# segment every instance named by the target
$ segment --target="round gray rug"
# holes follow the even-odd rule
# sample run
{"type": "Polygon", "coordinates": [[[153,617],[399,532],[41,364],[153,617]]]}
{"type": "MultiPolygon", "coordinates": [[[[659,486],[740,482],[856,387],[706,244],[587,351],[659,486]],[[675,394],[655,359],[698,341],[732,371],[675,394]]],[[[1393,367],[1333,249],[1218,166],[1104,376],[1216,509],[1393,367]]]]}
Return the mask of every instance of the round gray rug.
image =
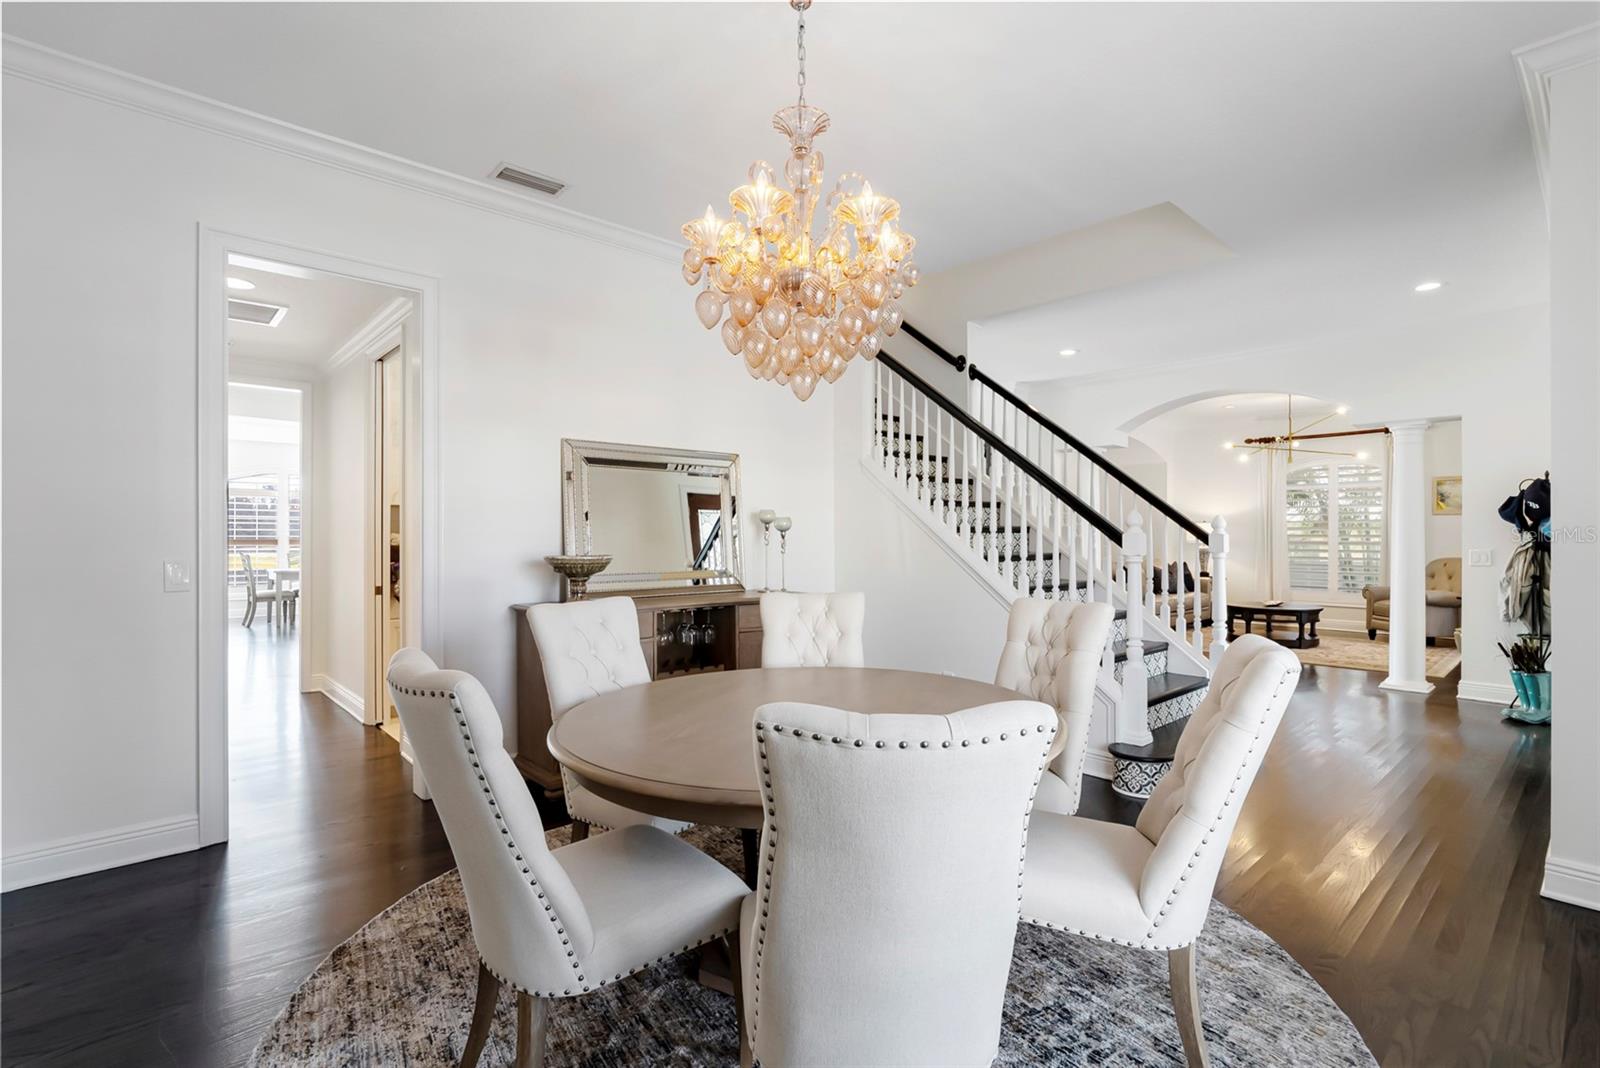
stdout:
{"type": "MultiPolygon", "coordinates": [[[[478,964],[458,875],[452,871],[418,888],[379,915],[333,952],[298,989],[256,1049],[251,1062],[255,1066],[452,1066],[460,1059],[471,1014],[478,964]]],[[[1183,1052],[1171,1009],[1165,953],[1143,952],[1022,925],[1018,932],[997,1066],[1183,1066],[1183,1052]]],[[[1303,1068],[1376,1064],[1351,1022],[1307,973],[1273,940],[1215,901],[1199,945],[1199,983],[1211,1061],[1216,1066],[1292,1065],[1303,1068]]],[[[691,953],[580,998],[560,1000],[551,1006],[546,1063],[559,1066],[732,1065],[738,1062],[733,1000],[696,983],[691,953]]],[[[480,1065],[510,1065],[514,1038],[514,997],[503,990],[492,1036],[480,1065]]],[[[684,837],[734,870],[740,870],[739,838],[731,831],[696,827],[684,837]]],[[[549,832],[551,847],[567,843],[567,830],[549,832]]]]}

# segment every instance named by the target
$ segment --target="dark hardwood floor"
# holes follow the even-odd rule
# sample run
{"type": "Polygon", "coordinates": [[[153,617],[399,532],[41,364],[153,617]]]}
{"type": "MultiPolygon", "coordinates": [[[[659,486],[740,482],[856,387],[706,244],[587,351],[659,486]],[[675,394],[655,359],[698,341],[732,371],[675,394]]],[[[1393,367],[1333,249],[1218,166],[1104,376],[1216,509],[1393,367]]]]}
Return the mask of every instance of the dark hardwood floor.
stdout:
{"type": "MultiPolygon", "coordinates": [[[[1240,820],[1218,893],[1220,898],[1282,942],[1347,1010],[1383,1065],[1600,1065],[1600,916],[1537,897],[1548,828],[1548,732],[1504,723],[1488,706],[1455,704],[1453,683],[1425,699],[1377,690],[1378,674],[1309,667],[1240,820]]],[[[225,846],[8,894],[0,902],[3,948],[0,1056],[4,1064],[223,1065],[240,1063],[289,994],[326,953],[389,903],[451,865],[448,847],[430,807],[414,799],[395,743],[322,700],[295,693],[293,652],[260,625],[232,638],[233,840],[225,846]]],[[[1084,814],[1128,821],[1138,810],[1099,779],[1085,782],[1084,814]]]]}

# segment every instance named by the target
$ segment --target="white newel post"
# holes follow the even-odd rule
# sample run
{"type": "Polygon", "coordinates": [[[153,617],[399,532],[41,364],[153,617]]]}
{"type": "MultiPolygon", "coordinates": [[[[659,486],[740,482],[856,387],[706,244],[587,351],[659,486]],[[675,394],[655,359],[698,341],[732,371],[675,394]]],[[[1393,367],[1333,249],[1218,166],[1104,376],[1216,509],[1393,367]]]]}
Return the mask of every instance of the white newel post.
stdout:
{"type": "Polygon", "coordinates": [[[1153,742],[1148,722],[1148,680],[1144,664],[1144,647],[1145,581],[1142,567],[1149,543],[1141,515],[1135,510],[1128,517],[1121,544],[1125,581],[1126,654],[1122,685],[1122,702],[1119,711],[1115,740],[1126,745],[1143,746],[1153,742]]]}
{"type": "Polygon", "coordinates": [[[1210,609],[1212,617],[1212,643],[1209,655],[1213,668],[1219,664],[1228,644],[1226,565],[1228,550],[1228,537],[1225,517],[1218,515],[1212,518],[1209,545],[1211,578],[1210,609]]]}
{"type": "Polygon", "coordinates": [[[1390,542],[1389,676],[1379,685],[1386,689],[1428,694],[1433,688],[1425,676],[1425,575],[1426,561],[1425,524],[1427,501],[1424,455],[1424,433],[1429,423],[1425,419],[1390,424],[1392,447],[1390,542]]]}

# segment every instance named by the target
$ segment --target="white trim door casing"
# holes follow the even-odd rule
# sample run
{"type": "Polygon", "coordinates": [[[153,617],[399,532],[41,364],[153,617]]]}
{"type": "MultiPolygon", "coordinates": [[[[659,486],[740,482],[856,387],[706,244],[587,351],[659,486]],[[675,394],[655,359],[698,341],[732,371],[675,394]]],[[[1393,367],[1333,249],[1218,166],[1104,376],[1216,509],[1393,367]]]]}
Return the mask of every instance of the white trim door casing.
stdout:
{"type": "MultiPolygon", "coordinates": [[[[200,847],[227,840],[229,768],[228,733],[226,547],[227,400],[228,372],[225,278],[229,253],[250,255],[413,291],[418,305],[409,326],[416,391],[416,507],[410,510],[416,529],[418,595],[414,600],[416,641],[434,659],[442,659],[443,640],[439,600],[438,278],[316,250],[280,244],[200,223],[197,228],[197,561],[194,573],[197,619],[197,803],[200,847]]],[[[424,786],[414,772],[414,786],[421,795],[424,786]]]]}

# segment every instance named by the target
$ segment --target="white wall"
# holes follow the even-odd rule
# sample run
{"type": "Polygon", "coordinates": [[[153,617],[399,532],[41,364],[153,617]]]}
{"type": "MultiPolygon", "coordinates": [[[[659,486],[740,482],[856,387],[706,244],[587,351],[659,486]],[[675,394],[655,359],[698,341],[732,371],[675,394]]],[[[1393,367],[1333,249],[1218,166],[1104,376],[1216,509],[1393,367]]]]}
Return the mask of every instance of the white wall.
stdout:
{"type": "Polygon", "coordinates": [[[838,589],[866,592],[865,651],[868,666],[940,672],[991,682],[1004,640],[1008,609],[940,546],[921,518],[910,515],[861,468],[868,406],[871,398],[872,367],[858,359],[836,386],[837,447],[834,456],[835,500],[833,533],[838,549],[838,589]]]}
{"type": "Polygon", "coordinates": [[[675,253],[632,252],[636,238],[606,243],[263,146],[17,76],[5,79],[4,375],[5,657],[4,697],[4,849],[7,886],[189,847],[196,841],[196,596],[162,593],[162,560],[196,560],[196,261],[200,225],[438,277],[441,630],[445,663],[478,674],[500,707],[509,747],[515,744],[512,602],[554,598],[558,584],[541,557],[560,548],[559,439],[564,436],[740,452],[747,501],[779,502],[797,523],[789,560],[793,586],[825,589],[834,585],[832,400],[826,387],[804,406],[775,385],[755,382],[697,322],[675,253]],[[117,589],[137,627],[83,628],[103,608],[106,589],[117,589]],[[121,552],[107,557],[93,539],[107,507],[123,517],[121,552]],[[118,283],[101,289],[96,315],[81,312],[86,263],[118,283]],[[101,476],[111,454],[140,477],[107,483],[101,476]],[[64,493],[63,486],[100,485],[99,495],[64,493]],[[117,160],[117,181],[105,182],[104,160],[117,160]]]}
{"type": "Polygon", "coordinates": [[[1553,421],[1552,516],[1559,533],[1553,544],[1553,650],[1552,821],[1544,893],[1600,910],[1600,717],[1597,713],[1595,653],[1600,649],[1600,417],[1600,318],[1596,311],[1600,286],[1600,216],[1597,131],[1600,127],[1600,64],[1591,63],[1553,76],[1550,83],[1551,373],[1550,414],[1553,421]]]}
{"type": "Polygon", "coordinates": [[[1119,443],[1157,413],[1202,396],[1250,392],[1294,392],[1347,403],[1355,420],[1372,426],[1409,418],[1461,418],[1463,491],[1462,552],[1489,549],[1493,564],[1464,570],[1462,695],[1489,700],[1511,700],[1505,662],[1495,644],[1511,637],[1513,628],[1499,621],[1498,581],[1517,534],[1494,510],[1522,479],[1549,469],[1551,455],[1547,397],[1550,380],[1547,309],[1541,305],[1484,314],[1443,323],[1334,336],[1294,348],[1250,353],[1129,375],[1095,376],[1030,386],[1025,396],[1043,412],[1091,443],[1119,443]]]}
{"type": "Polygon", "coordinates": [[[1434,479],[1439,477],[1460,476],[1462,458],[1461,421],[1449,420],[1430,426],[1424,436],[1424,473],[1429,502],[1425,533],[1426,556],[1429,561],[1449,557],[1462,557],[1462,515],[1433,515],[1432,490],[1434,479]]]}
{"type": "Polygon", "coordinates": [[[367,519],[369,486],[367,480],[372,364],[364,359],[351,360],[320,380],[314,399],[312,536],[315,570],[312,589],[307,590],[312,616],[311,671],[315,686],[327,679],[351,695],[364,696],[367,688],[367,617],[371,603],[367,519]]]}

